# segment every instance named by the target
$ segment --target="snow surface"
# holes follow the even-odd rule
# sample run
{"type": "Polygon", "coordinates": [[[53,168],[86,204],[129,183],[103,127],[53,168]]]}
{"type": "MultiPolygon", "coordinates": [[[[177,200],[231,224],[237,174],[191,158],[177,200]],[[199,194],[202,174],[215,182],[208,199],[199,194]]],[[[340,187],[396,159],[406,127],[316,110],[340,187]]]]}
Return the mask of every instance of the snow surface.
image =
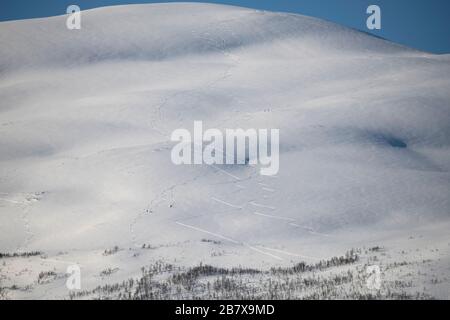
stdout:
{"type": "MultiPolygon", "coordinates": [[[[65,16],[0,23],[0,252],[42,251],[47,257],[34,260],[20,259],[3,266],[3,274],[15,273],[9,282],[20,283],[18,273],[34,278],[37,266],[60,269],[73,261],[81,263],[86,286],[99,284],[98,273],[105,268],[101,252],[117,245],[124,252],[118,261],[107,261],[111,267],[121,264],[114,280],[126,279],[152,260],[161,259],[191,265],[200,261],[218,265],[267,267],[302,260],[313,261],[345,252],[348,248],[378,245],[410,250],[435,245],[441,248],[439,259],[443,259],[441,273],[449,274],[450,250],[450,56],[429,54],[406,48],[372,36],[311,17],[208,4],[175,3],[118,6],[82,11],[82,30],[67,30],[65,16]],[[256,166],[174,166],[170,160],[170,133],[177,128],[193,129],[193,120],[202,120],[205,128],[280,128],[280,171],[276,177],[261,176],[256,166]],[[220,240],[220,254],[214,253],[217,248],[200,239],[220,240]],[[423,240],[411,248],[406,239],[420,235],[423,240]],[[157,249],[139,251],[145,242],[157,249]]],[[[56,291],[36,290],[16,292],[12,296],[52,298],[56,291]]],[[[439,296],[450,297],[448,282],[439,296]]],[[[60,295],[67,294],[61,281],[60,295]]]]}

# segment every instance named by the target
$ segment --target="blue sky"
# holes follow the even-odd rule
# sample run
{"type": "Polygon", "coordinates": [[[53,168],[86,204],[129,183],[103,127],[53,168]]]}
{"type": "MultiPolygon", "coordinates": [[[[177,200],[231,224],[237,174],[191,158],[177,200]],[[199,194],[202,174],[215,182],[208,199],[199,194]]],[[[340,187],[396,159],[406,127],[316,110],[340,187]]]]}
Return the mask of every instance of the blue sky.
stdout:
{"type": "MultiPolygon", "coordinates": [[[[450,0],[221,0],[214,0],[210,1],[189,1],[193,2],[208,2],[229,4],[267,10],[299,13],[326,19],[351,27],[373,33],[389,40],[423,50],[438,53],[450,53],[450,0]],[[371,4],[380,5],[382,12],[382,29],[373,31],[366,30],[366,8],[371,4]]],[[[42,17],[64,14],[67,7],[72,4],[78,4],[82,10],[102,6],[133,3],[171,2],[177,1],[115,0],[0,0],[0,21],[42,17]]]]}

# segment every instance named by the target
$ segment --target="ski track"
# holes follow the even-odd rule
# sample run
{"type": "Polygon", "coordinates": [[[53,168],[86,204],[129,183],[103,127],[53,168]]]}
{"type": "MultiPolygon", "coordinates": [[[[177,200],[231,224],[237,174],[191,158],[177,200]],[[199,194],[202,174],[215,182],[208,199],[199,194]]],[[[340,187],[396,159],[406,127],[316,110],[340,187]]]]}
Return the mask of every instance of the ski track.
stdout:
{"type": "MultiPolygon", "coordinates": [[[[207,83],[202,89],[193,89],[174,93],[163,99],[163,102],[156,106],[156,117],[157,121],[153,120],[150,124],[151,127],[170,142],[170,134],[162,130],[157,128],[157,122],[163,123],[162,112],[165,105],[171,100],[179,96],[191,94],[195,92],[201,93],[213,87],[219,82],[231,77],[232,73],[231,70],[237,67],[240,62],[239,57],[226,50],[225,40],[222,38],[222,43],[216,42],[205,36],[205,33],[198,37],[208,42],[212,42],[215,48],[222,54],[230,59],[233,63],[220,77],[207,83]]],[[[145,215],[152,215],[154,212],[154,206],[164,202],[164,197],[170,192],[172,202],[174,201],[173,197],[174,191],[178,184],[175,184],[164,190],[154,199],[150,203],[149,207],[135,217],[130,225],[130,232],[132,235],[132,242],[136,247],[140,247],[142,245],[137,244],[134,228],[139,219],[140,219],[145,215]]],[[[211,197],[212,200],[238,210],[243,210],[242,206],[235,205],[219,199],[215,197],[211,197]]],[[[210,166],[238,181],[242,181],[242,179],[211,163],[210,166]]],[[[267,255],[274,257],[272,258],[282,259],[278,257],[264,252],[248,244],[248,247],[257,252],[267,255]]],[[[284,220],[286,219],[259,213],[260,216],[284,220]]],[[[270,192],[275,192],[275,189],[270,188],[263,188],[261,189],[270,192]]],[[[267,206],[265,207],[275,210],[274,207],[267,206]]],[[[230,21],[224,21],[220,24],[228,23],[230,21]]],[[[267,187],[271,186],[268,184],[261,184],[267,187]]],[[[237,184],[237,188],[245,188],[237,184]]],[[[257,166],[252,168],[258,170],[257,166]]],[[[293,219],[289,219],[289,221],[296,221],[293,219]]],[[[231,35],[235,36],[234,31],[231,35]]],[[[176,223],[181,225],[181,223],[177,222],[176,223]]],[[[191,31],[195,34],[197,32],[191,31]]],[[[225,123],[227,119],[222,122],[225,123]]],[[[186,182],[182,184],[188,184],[186,182]]]]}

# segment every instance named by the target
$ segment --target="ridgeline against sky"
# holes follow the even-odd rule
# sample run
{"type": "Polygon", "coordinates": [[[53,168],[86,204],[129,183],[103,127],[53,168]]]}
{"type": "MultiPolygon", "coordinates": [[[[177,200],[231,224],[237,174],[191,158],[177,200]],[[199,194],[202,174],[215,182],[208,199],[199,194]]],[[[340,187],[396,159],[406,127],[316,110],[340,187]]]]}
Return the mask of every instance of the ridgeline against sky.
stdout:
{"type": "MultiPolygon", "coordinates": [[[[316,17],[332,21],[350,27],[369,32],[395,42],[425,51],[436,53],[450,53],[450,38],[448,34],[450,30],[450,20],[447,16],[450,11],[450,0],[347,0],[343,1],[335,0],[209,0],[190,2],[203,2],[220,3],[266,10],[297,13],[316,17]],[[374,4],[380,6],[382,11],[382,30],[367,30],[366,25],[367,16],[366,11],[368,6],[374,4]]],[[[45,17],[64,14],[69,5],[76,4],[83,10],[104,6],[138,3],[177,2],[180,1],[124,0],[40,0],[36,1],[22,0],[2,0],[0,6],[0,21],[45,17]]]]}

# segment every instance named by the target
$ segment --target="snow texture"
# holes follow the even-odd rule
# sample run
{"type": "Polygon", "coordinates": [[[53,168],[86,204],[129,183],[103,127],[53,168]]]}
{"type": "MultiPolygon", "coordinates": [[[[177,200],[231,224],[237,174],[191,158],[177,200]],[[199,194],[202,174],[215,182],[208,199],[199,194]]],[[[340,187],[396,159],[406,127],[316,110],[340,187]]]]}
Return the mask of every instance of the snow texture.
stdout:
{"type": "MultiPolygon", "coordinates": [[[[57,269],[64,274],[65,265],[76,262],[82,265],[84,288],[100,284],[99,272],[108,267],[120,269],[110,276],[115,282],[135,275],[142,266],[159,259],[189,266],[201,262],[222,266],[244,266],[266,268],[303,260],[311,262],[365,246],[376,245],[409,251],[420,250],[417,260],[431,247],[441,248],[435,256],[439,275],[448,276],[450,257],[450,56],[420,52],[339,25],[306,16],[207,4],[176,3],[106,7],[82,12],[82,30],[67,30],[65,16],[0,23],[0,252],[45,252],[45,257],[8,259],[0,269],[5,283],[27,285],[35,280],[37,270],[57,269]],[[260,176],[258,166],[172,165],[170,133],[179,127],[193,131],[194,120],[202,120],[205,128],[280,128],[280,171],[276,177],[260,176]],[[118,245],[118,253],[107,257],[101,253],[118,245]],[[143,244],[151,244],[152,250],[142,249],[143,244]]],[[[63,279],[58,279],[58,289],[32,285],[28,291],[10,291],[10,297],[52,298],[67,295],[63,279]]],[[[449,298],[449,280],[433,295],[449,298]]]]}

